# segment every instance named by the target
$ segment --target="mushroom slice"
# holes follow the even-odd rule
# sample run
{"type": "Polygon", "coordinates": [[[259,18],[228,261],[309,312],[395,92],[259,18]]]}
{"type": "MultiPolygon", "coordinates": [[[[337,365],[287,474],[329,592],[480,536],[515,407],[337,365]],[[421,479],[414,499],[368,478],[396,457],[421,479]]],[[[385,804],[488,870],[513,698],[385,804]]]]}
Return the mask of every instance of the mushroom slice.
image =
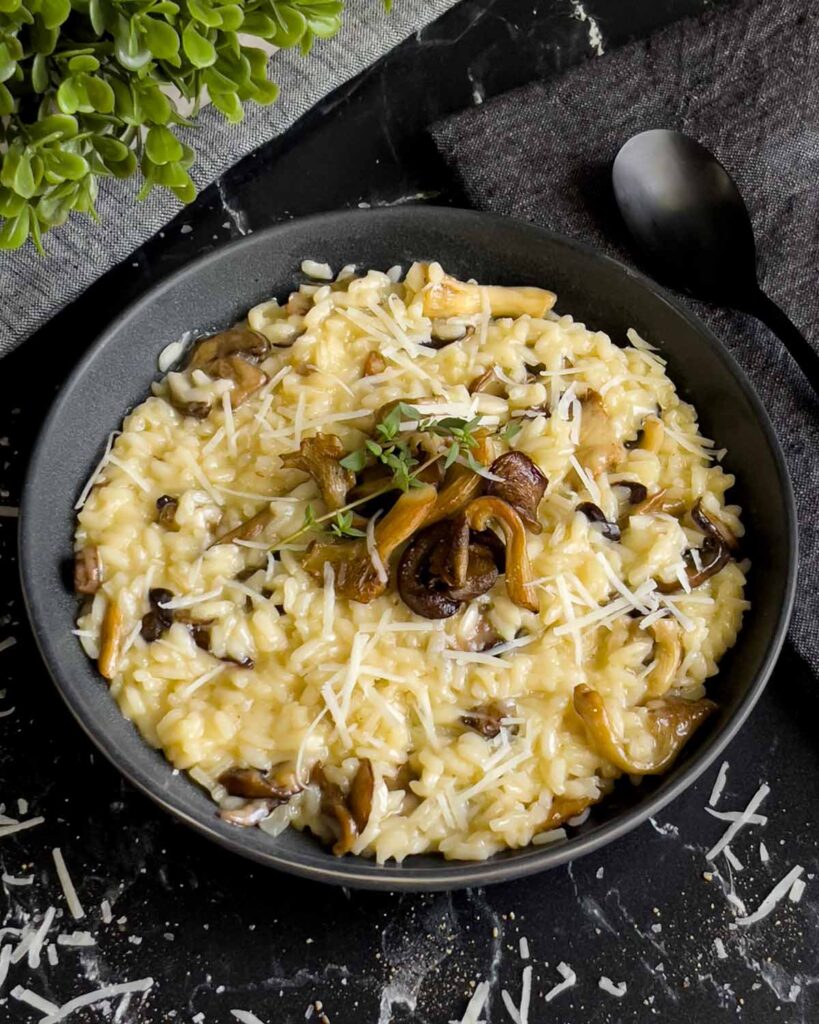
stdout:
{"type": "Polygon", "coordinates": [[[372,351],[368,353],[363,365],[362,374],[365,377],[380,374],[386,369],[386,363],[383,357],[379,352],[372,351]]]}
{"type": "Polygon", "coordinates": [[[576,817],[590,806],[599,801],[600,797],[571,798],[563,796],[555,796],[546,819],[538,830],[540,832],[549,831],[559,827],[571,819],[576,817]]]}
{"type": "Polygon", "coordinates": [[[268,354],[270,347],[268,340],[260,333],[245,325],[238,325],[224,331],[197,341],[187,365],[188,370],[200,369],[212,376],[223,376],[212,372],[212,365],[223,359],[241,355],[248,360],[259,361],[268,354]]]}
{"type": "Polygon", "coordinates": [[[237,540],[251,540],[259,537],[272,520],[274,514],[271,508],[266,508],[235,528],[219,536],[212,543],[210,547],[233,542],[237,540]]]}
{"type": "Polygon", "coordinates": [[[592,524],[592,528],[596,529],[607,539],[616,542],[620,540],[621,536],[621,532],[619,526],[615,523],[608,520],[603,511],[595,504],[589,501],[578,503],[576,510],[584,515],[587,520],[592,524]]]}
{"type": "Polygon", "coordinates": [[[624,458],[625,450],[622,444],[617,439],[612,421],[607,412],[602,398],[599,393],[589,389],[580,400],[581,410],[580,436],[576,459],[595,477],[611,468],[624,458]]]}
{"type": "Polygon", "coordinates": [[[497,579],[498,573],[492,550],[483,544],[472,542],[466,521],[463,517],[457,524],[444,521],[427,526],[415,536],[402,555],[397,572],[398,591],[405,604],[417,614],[430,619],[447,618],[455,614],[463,603],[489,591],[497,579]]]}
{"type": "Polygon", "coordinates": [[[665,430],[663,422],[659,417],[653,415],[647,417],[641,429],[638,446],[640,449],[656,453],[661,449],[665,434],[665,430]]]}
{"type": "Polygon", "coordinates": [[[339,836],[332,849],[335,856],[342,856],[351,850],[358,835],[358,828],[355,820],[346,802],[341,788],[328,780],[320,764],[316,764],[313,768],[311,774],[311,782],[319,786],[321,793],[321,809],[324,814],[335,821],[339,836]]]}
{"type": "MultiPolygon", "coordinates": [[[[691,588],[695,589],[719,572],[727,564],[731,557],[731,553],[718,537],[707,535],[701,547],[697,549],[699,562],[699,568],[695,562],[690,548],[684,554],[686,576],[691,588]]],[[[658,581],[657,586],[658,591],[666,594],[678,592],[682,587],[678,581],[668,582],[658,581]]]]}
{"type": "Polygon", "coordinates": [[[691,518],[697,528],[707,535],[718,541],[731,552],[735,552],[739,546],[739,541],[730,529],[723,523],[709,515],[702,507],[701,499],[698,499],[690,513],[691,518]]]}
{"type": "MultiPolygon", "coordinates": [[[[461,511],[469,502],[479,494],[485,479],[468,467],[455,463],[450,467],[443,485],[438,493],[435,503],[428,516],[425,525],[431,525],[441,520],[451,518],[461,511]]],[[[492,461],[493,447],[490,437],[484,434],[477,435],[478,444],[472,451],[473,459],[482,465],[487,465],[492,461]]]]}
{"type": "Polygon", "coordinates": [[[156,501],[156,506],[158,513],[157,519],[162,526],[169,528],[175,524],[175,518],[178,505],[178,499],[170,495],[164,494],[159,497],[156,501]]]}
{"type": "Polygon", "coordinates": [[[706,699],[691,701],[676,697],[670,697],[651,702],[647,707],[649,714],[648,728],[656,740],[655,757],[650,761],[636,761],[628,756],[621,740],[616,737],[602,697],[598,692],[583,683],[574,688],[574,708],[584,723],[589,739],[600,755],[610,761],[624,773],[635,775],[661,774],[669,768],[689,738],[716,708],[716,703],[706,699]]]}
{"type": "Polygon", "coordinates": [[[74,574],[74,589],[78,594],[92,595],[96,593],[102,581],[102,568],[97,547],[93,545],[87,545],[75,553],[74,574]]]}
{"type": "Polygon", "coordinates": [[[221,774],[218,779],[230,795],[252,799],[262,799],[280,804],[286,802],[303,788],[299,782],[295,771],[295,767],[290,761],[275,767],[264,773],[257,769],[234,767],[221,774]]]}
{"type": "Polygon", "coordinates": [[[483,286],[461,282],[447,274],[438,283],[430,285],[423,291],[423,314],[432,319],[468,316],[483,312],[484,300],[492,317],[518,317],[525,315],[541,318],[553,307],[556,297],[554,293],[535,287],[517,287],[483,286]]]}
{"type": "Polygon", "coordinates": [[[340,439],[334,434],[317,433],[314,437],[302,439],[299,450],[281,455],[282,464],[285,468],[301,470],[311,476],[319,486],[323,500],[330,511],[344,507],[348,490],[355,484],[354,474],[340,465],[340,460],[344,458],[346,453],[340,439]]]}
{"type": "Polygon", "coordinates": [[[359,833],[362,833],[367,826],[372,809],[375,787],[375,779],[371,761],[367,758],[362,758],[353,778],[347,800],[348,806],[359,833]]]}
{"type": "Polygon", "coordinates": [[[671,618],[660,618],[653,622],[650,629],[655,641],[654,654],[655,664],[647,678],[647,694],[652,697],[661,697],[672,687],[682,661],[682,645],[679,625],[671,618]]]}
{"type": "Polygon", "coordinates": [[[472,708],[467,714],[461,716],[461,722],[466,726],[474,730],[487,739],[495,738],[501,732],[503,719],[511,716],[514,709],[510,702],[496,701],[472,708]]]}
{"type": "Polygon", "coordinates": [[[487,493],[496,496],[509,503],[518,513],[532,532],[539,533],[543,530],[537,518],[537,511],[539,504],[548,485],[548,480],[527,454],[519,451],[508,451],[494,460],[489,470],[492,475],[501,477],[501,480],[491,480],[487,487],[487,493]]]}
{"type": "Polygon", "coordinates": [[[210,376],[233,381],[234,385],[230,392],[230,403],[232,408],[238,407],[267,382],[268,378],[265,373],[242,356],[234,355],[219,359],[208,365],[208,371],[210,376]]]}
{"type": "Polygon", "coordinates": [[[168,609],[161,606],[173,599],[174,595],[171,591],[165,588],[151,588],[148,595],[150,609],[143,618],[141,624],[140,634],[145,641],[150,643],[158,639],[173,623],[175,617],[173,609],[168,609]]]}
{"type": "Polygon", "coordinates": [[[101,675],[108,680],[113,679],[116,674],[120,647],[123,638],[124,620],[123,612],[116,600],[110,600],[104,615],[101,631],[101,643],[98,666],[101,675]]]}
{"type": "Polygon", "coordinates": [[[663,488],[653,493],[638,504],[634,510],[634,515],[643,515],[657,513],[663,513],[673,515],[680,515],[685,510],[685,499],[680,492],[672,488],[663,488]]]}
{"type": "Polygon", "coordinates": [[[526,547],[526,536],[524,524],[517,512],[512,506],[497,496],[487,495],[473,500],[466,506],[465,515],[470,528],[479,531],[486,529],[493,520],[502,530],[506,544],[506,556],[505,577],[507,593],[514,604],[534,612],[538,611],[538,602],[531,585],[532,575],[526,547]]]}
{"type": "Polygon", "coordinates": [[[627,501],[632,505],[637,505],[645,501],[648,495],[647,489],[645,485],[635,481],[623,480],[611,481],[611,489],[625,491],[627,495],[627,501]]]}
{"type": "Polygon", "coordinates": [[[506,385],[497,377],[494,366],[489,368],[472,380],[468,387],[469,394],[493,394],[499,397],[503,396],[506,385]]]}
{"type": "MultiPolygon", "coordinates": [[[[330,562],[335,570],[335,588],[337,595],[367,604],[384,592],[388,583],[381,579],[364,540],[325,543],[317,542],[309,550],[303,564],[306,571],[318,577],[322,576],[325,562],[330,562]]],[[[374,530],[375,548],[383,566],[387,566],[392,553],[421,526],[435,501],[436,491],[432,485],[425,485],[402,494],[390,511],[379,521],[374,530]]]]}
{"type": "Polygon", "coordinates": [[[231,809],[222,808],[219,812],[219,817],[224,821],[238,827],[251,827],[257,825],[269,815],[273,806],[269,800],[263,799],[256,799],[247,802],[239,807],[231,809]]]}

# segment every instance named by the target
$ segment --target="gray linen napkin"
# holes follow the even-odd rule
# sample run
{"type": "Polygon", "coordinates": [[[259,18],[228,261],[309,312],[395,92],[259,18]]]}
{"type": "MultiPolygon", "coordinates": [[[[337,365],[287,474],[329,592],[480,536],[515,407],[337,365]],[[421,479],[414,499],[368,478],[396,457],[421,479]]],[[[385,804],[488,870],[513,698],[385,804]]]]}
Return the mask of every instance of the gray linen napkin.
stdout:
{"type": "MultiPolygon", "coordinates": [[[[743,3],[675,24],[654,36],[587,63],[553,80],[531,85],[435,124],[430,131],[440,152],[455,171],[471,203],[476,207],[529,220],[587,241],[617,257],[633,262],[612,200],[610,165],[620,146],[634,133],[659,126],[680,129],[704,142],[732,172],[749,205],[757,235],[762,285],[814,343],[819,343],[819,5],[812,0],[743,3]]],[[[779,342],[762,325],[745,316],[690,302],[743,365],[771,416],[787,458],[796,493],[800,525],[800,582],[790,634],[798,651],[819,674],[819,515],[819,403],[779,342]]]]}
{"type": "MultiPolygon", "coordinates": [[[[270,107],[250,106],[241,125],[228,125],[214,109],[205,110],[192,141],[200,158],[191,173],[200,190],[218,178],[225,170],[265,142],[282,133],[318,101],[368,67],[389,50],[453,6],[458,0],[401,0],[387,17],[380,0],[350,0],[341,33],[329,42],[318,41],[308,59],[291,50],[273,55],[270,76],[280,85],[280,98],[270,107]]],[[[0,252],[0,357],[5,355],[99,277],[154,234],[178,213],[182,205],[169,193],[155,190],[145,203],[134,203],[137,186],[132,182],[103,181],[98,201],[99,223],[80,217],[46,236],[47,259],[40,258],[29,245],[14,253],[0,252]]]]}

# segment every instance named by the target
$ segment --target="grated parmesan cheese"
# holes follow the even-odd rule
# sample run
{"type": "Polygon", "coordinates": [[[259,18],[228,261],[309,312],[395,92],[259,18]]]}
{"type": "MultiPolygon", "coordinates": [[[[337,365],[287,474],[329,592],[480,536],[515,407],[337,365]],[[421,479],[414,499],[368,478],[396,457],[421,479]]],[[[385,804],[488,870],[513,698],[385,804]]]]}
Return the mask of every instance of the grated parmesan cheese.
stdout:
{"type": "Polygon", "coordinates": [[[546,1002],[550,1002],[564,991],[572,987],[576,984],[577,976],[571,967],[566,962],[560,962],[557,966],[557,971],[564,980],[556,985],[545,994],[544,998],[546,1002]]]}
{"type": "Polygon", "coordinates": [[[13,876],[7,873],[2,873],[2,882],[7,885],[18,886],[24,886],[31,885],[34,879],[34,875],[22,876],[13,876]]]}
{"type": "Polygon", "coordinates": [[[770,859],[770,855],[764,842],[760,842],[759,847],[759,851],[760,861],[763,863],[768,863],[770,859]]]}
{"type": "Polygon", "coordinates": [[[65,896],[68,908],[75,920],[83,918],[85,914],[80,902],[60,849],[56,847],[52,849],[52,854],[59,880],[65,896]]]}
{"type": "Polygon", "coordinates": [[[794,903],[799,903],[807,885],[801,877],[797,877],[794,881],[788,896],[789,900],[794,903]]]}
{"type": "Polygon", "coordinates": [[[622,998],[627,992],[627,982],[614,983],[611,979],[606,976],[601,976],[598,982],[598,987],[604,992],[617,998],[622,998]]]}
{"type": "Polygon", "coordinates": [[[714,807],[719,801],[726,783],[729,766],[729,761],[724,761],[721,765],[713,786],[708,802],[711,807],[714,807]]]}
{"type": "Polygon", "coordinates": [[[303,274],[316,280],[331,281],[334,279],[334,274],[328,263],[320,263],[311,259],[304,259],[301,263],[300,268],[303,274]]]}
{"type": "Polygon", "coordinates": [[[41,960],[41,954],[43,943],[53,921],[57,909],[51,905],[47,910],[39,927],[35,933],[28,951],[27,959],[29,968],[34,969],[39,968],[41,960]]]}
{"type": "Polygon", "coordinates": [[[323,568],[323,633],[325,638],[332,638],[335,634],[335,576],[333,567],[330,562],[325,562],[323,568]]]}
{"type": "Polygon", "coordinates": [[[719,959],[727,959],[728,955],[724,942],[719,936],[714,941],[714,946],[719,959]]]}
{"type": "Polygon", "coordinates": [[[114,431],[109,435],[104,453],[85,485],[77,501],[74,506],[74,510],[77,511],[83,507],[91,491],[101,475],[108,462],[113,446],[115,438],[121,433],[118,431],[114,431]]]}
{"type": "Polygon", "coordinates": [[[479,1018],[487,1001],[490,989],[490,984],[486,981],[482,981],[475,989],[466,1008],[465,1012],[460,1021],[453,1021],[449,1024],[479,1024],[479,1018]]]}
{"type": "Polygon", "coordinates": [[[154,983],[153,978],[150,977],[136,981],[106,986],[77,997],[58,1008],[56,1007],[48,1011],[49,1015],[41,1019],[37,1024],[56,1024],[66,1018],[77,1009],[112,999],[118,996],[136,992],[144,993],[150,990],[154,983]]]}
{"type": "Polygon", "coordinates": [[[37,826],[44,822],[45,818],[37,816],[24,821],[6,825],[0,825],[0,838],[37,826]]]}
{"type": "Polygon", "coordinates": [[[228,443],[228,450],[233,457],[236,457],[237,453],[236,433],[231,400],[230,392],[226,391],[222,394],[222,404],[224,420],[224,428],[228,443]]]}
{"type": "Polygon", "coordinates": [[[749,823],[749,816],[753,815],[770,791],[770,787],[763,782],[739,818],[731,824],[722,837],[705,855],[706,860],[713,861],[733,839],[743,826],[749,823]]]}
{"type": "Polygon", "coordinates": [[[19,518],[19,508],[14,506],[4,505],[0,505],[0,518],[19,518]]]}
{"type": "Polygon", "coordinates": [[[597,484],[581,465],[574,454],[570,454],[569,460],[578,477],[590,496],[592,501],[599,506],[601,501],[601,493],[597,484]]]}
{"type": "Polygon", "coordinates": [[[4,945],[0,950],[0,991],[1,993],[8,973],[12,949],[11,945],[4,945]]]}
{"type": "Polygon", "coordinates": [[[369,518],[366,529],[366,545],[370,560],[376,572],[379,582],[383,584],[388,582],[389,577],[377,547],[375,536],[375,526],[379,513],[369,518]]]}
{"type": "Polygon", "coordinates": [[[730,927],[735,928],[739,926],[747,927],[767,917],[790,890],[803,873],[804,869],[801,865],[795,865],[771,890],[762,901],[756,911],[747,916],[737,918],[730,927]]]}
{"type": "Polygon", "coordinates": [[[54,1014],[59,1008],[54,1004],[30,990],[18,985],[10,993],[13,998],[19,1001],[27,1004],[37,1010],[47,1014],[54,1014]]]}
{"type": "Polygon", "coordinates": [[[263,1024],[259,1017],[250,1011],[238,1009],[231,1009],[230,1012],[234,1018],[240,1022],[240,1024],[263,1024]]]}

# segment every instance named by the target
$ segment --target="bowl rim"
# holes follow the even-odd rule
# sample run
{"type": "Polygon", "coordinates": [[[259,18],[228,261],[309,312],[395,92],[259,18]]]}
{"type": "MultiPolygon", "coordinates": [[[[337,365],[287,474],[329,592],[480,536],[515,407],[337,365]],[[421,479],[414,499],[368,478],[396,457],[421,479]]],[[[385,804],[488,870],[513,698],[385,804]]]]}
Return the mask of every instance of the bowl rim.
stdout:
{"type": "Polygon", "coordinates": [[[445,890],[505,882],[555,867],[598,850],[642,824],[686,790],[706,771],[739,731],[764,690],[782,648],[795,597],[798,543],[795,499],[784,455],[767,413],[741,366],[710,328],[665,289],[639,271],[581,241],[516,218],[458,208],[404,207],[332,211],[273,225],[200,256],[153,284],[106,326],[71,370],[51,405],[31,453],[21,497],[18,539],[19,570],[27,615],[41,657],[63,701],[93,744],[131,784],[179,821],[223,847],[259,863],[311,880],[362,888],[402,892],[445,890]],[[38,539],[27,510],[55,422],[71,399],[73,390],[101,351],[132,317],[140,315],[158,296],[197,276],[201,269],[229,257],[236,249],[265,245],[271,237],[314,225],[328,226],[367,219],[372,222],[371,231],[395,230],[401,222],[428,220],[439,227],[444,220],[452,224],[512,225],[543,241],[572,249],[630,278],[690,324],[724,363],[750,406],[771,450],[781,486],[786,515],[784,538],[788,555],[782,602],[762,662],[731,718],[700,748],[678,776],[658,789],[650,798],[590,832],[562,843],[523,847],[510,858],[479,861],[447,861],[442,858],[439,867],[414,867],[410,858],[402,864],[377,865],[365,857],[328,858],[327,867],[299,861],[298,857],[284,855],[272,844],[270,850],[257,850],[242,843],[240,831],[234,838],[188,812],[110,744],[85,709],[72,701],[69,685],[64,687],[59,661],[51,647],[47,622],[43,620],[37,584],[29,578],[27,561],[38,539]],[[357,867],[363,862],[370,870],[357,867]]]}

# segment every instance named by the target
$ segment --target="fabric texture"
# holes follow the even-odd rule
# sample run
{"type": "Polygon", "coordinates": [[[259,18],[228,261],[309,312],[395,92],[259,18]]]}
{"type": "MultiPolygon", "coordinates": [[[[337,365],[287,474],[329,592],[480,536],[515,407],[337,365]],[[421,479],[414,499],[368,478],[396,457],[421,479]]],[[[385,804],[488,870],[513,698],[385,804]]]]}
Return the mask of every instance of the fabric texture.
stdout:
{"type": "MultiPolygon", "coordinates": [[[[341,32],[331,41],[318,41],[307,59],[294,50],[279,52],[272,57],[270,75],[280,88],[280,98],[271,106],[248,105],[243,123],[231,126],[211,107],[204,111],[193,141],[199,157],[190,174],[201,190],[247,154],[284,131],[327,94],[359,74],[389,50],[448,10],[458,0],[401,0],[387,16],[380,0],[350,0],[341,32]]],[[[99,224],[80,216],[46,235],[47,259],[40,258],[29,244],[14,252],[0,252],[0,358],[16,346],[111,267],[117,264],[171,220],[183,208],[173,195],[157,188],[143,204],[134,202],[139,185],[133,181],[119,182],[108,179],[101,182],[98,202],[99,224]]]]}
{"type": "MultiPolygon", "coordinates": [[[[812,0],[755,0],[711,11],[704,17],[677,22],[650,38],[589,61],[556,79],[528,86],[439,122],[430,129],[438,149],[456,173],[471,203],[476,207],[525,219],[586,241],[619,258],[633,262],[614,203],[610,180],[611,163],[621,145],[634,133],[653,128],[677,128],[702,141],[729,168],[748,203],[757,237],[761,285],[815,345],[819,342],[819,6],[812,0]]],[[[721,337],[746,371],[771,416],[787,459],[797,499],[800,528],[800,578],[790,636],[800,654],[819,673],[819,591],[814,582],[819,566],[819,401],[779,341],[762,325],[748,316],[685,300],[721,337]]]]}

